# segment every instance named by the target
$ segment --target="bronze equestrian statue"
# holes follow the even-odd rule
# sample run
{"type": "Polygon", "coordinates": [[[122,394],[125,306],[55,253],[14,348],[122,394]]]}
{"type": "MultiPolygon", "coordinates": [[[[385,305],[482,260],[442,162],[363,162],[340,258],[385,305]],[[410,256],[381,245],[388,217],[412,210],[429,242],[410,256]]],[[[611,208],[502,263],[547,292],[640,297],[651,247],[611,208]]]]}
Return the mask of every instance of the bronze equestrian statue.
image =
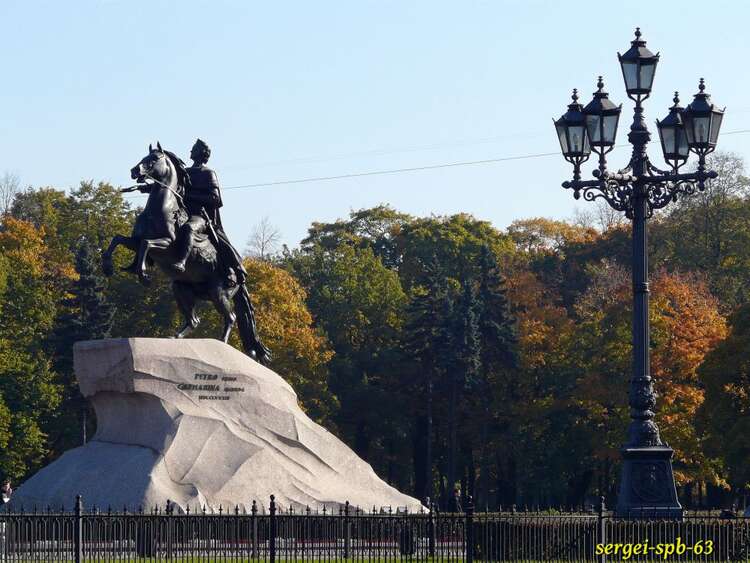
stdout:
{"type": "Polygon", "coordinates": [[[125,269],[136,274],[141,282],[147,285],[150,280],[147,268],[155,263],[170,277],[178,307],[186,322],[175,337],[184,338],[201,322],[194,311],[198,300],[211,301],[224,320],[223,341],[227,342],[232,329],[237,324],[245,353],[264,364],[270,363],[271,355],[257,335],[254,312],[245,283],[246,274],[240,256],[228,240],[221,224],[219,209],[222,205],[220,188],[214,171],[205,166],[211,153],[206,143],[198,139],[190,152],[194,165],[188,168],[175,154],[162,148],[159,143],[130,171],[137,185],[121,191],[138,191],[148,194],[147,204],[137,218],[131,236],[116,235],[103,255],[103,269],[106,275],[113,275],[112,254],[118,245],[123,245],[136,253],[133,263],[125,269]]]}

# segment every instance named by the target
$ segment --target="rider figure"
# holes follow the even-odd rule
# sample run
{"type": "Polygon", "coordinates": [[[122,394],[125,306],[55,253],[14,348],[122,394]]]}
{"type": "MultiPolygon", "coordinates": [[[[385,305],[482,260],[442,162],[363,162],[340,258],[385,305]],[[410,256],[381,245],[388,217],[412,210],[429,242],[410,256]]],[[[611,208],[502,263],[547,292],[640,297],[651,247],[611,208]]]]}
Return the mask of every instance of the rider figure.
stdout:
{"type": "Polygon", "coordinates": [[[206,166],[211,153],[210,148],[199,138],[192,147],[190,155],[193,165],[187,169],[191,185],[186,191],[184,199],[189,215],[188,221],[182,226],[178,238],[178,259],[174,267],[179,272],[185,272],[187,259],[195,243],[196,235],[206,233],[208,229],[206,215],[210,220],[218,239],[218,249],[219,260],[225,269],[228,283],[244,284],[246,273],[239,254],[230,243],[222,227],[219,210],[222,205],[220,189],[215,172],[206,166]]]}

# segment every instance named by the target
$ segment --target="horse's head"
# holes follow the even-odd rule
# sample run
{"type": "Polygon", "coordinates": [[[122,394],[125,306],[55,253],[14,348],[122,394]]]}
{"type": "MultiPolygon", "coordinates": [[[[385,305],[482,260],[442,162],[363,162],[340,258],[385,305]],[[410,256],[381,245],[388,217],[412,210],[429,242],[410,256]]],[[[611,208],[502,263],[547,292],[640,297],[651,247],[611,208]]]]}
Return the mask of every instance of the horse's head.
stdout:
{"type": "Polygon", "coordinates": [[[165,152],[158,142],[156,149],[149,145],[149,154],[145,157],[135,166],[131,170],[131,178],[140,183],[144,183],[148,180],[154,181],[163,185],[167,184],[173,175],[173,168],[165,152]]]}

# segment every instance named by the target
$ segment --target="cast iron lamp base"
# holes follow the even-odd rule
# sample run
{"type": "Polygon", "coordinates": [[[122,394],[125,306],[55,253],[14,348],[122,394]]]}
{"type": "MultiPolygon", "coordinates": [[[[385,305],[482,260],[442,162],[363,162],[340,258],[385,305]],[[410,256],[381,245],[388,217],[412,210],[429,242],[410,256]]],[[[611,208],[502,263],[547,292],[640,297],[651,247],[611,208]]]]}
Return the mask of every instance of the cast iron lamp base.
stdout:
{"type": "Polygon", "coordinates": [[[651,518],[682,519],[683,509],[678,501],[671,463],[673,451],[669,446],[634,447],[624,447],[621,451],[623,458],[621,482],[616,511],[616,516],[623,518],[638,518],[647,517],[651,518]]]}

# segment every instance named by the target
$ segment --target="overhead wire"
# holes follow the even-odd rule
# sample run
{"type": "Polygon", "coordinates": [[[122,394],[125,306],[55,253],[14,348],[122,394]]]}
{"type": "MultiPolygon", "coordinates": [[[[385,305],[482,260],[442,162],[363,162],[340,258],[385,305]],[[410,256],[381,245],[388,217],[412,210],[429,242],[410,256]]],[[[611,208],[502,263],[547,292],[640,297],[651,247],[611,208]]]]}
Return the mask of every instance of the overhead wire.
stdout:
{"type": "MultiPolygon", "coordinates": [[[[369,171],[324,176],[320,176],[246,184],[236,185],[223,187],[222,190],[252,189],[257,188],[325,181],[329,181],[353,178],[404,173],[439,169],[492,164],[502,162],[540,158],[559,155],[559,151],[529,154],[468,161],[447,162],[428,165],[369,171]]],[[[750,133],[750,129],[743,129],[721,133],[722,136],[750,133]]],[[[616,147],[624,147],[628,144],[621,144],[616,147]]]]}

